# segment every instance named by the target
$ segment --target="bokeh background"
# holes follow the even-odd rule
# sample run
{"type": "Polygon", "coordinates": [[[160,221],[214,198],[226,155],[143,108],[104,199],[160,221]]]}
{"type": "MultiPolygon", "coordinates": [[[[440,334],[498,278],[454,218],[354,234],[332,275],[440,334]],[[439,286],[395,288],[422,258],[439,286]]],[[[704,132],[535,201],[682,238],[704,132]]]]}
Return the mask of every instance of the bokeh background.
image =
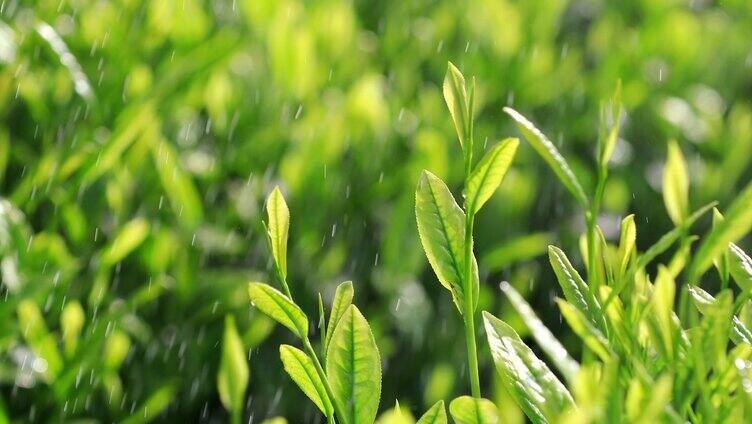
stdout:
{"type": "MultiPolygon", "coordinates": [[[[626,112],[621,136],[613,158],[600,222],[607,237],[616,238],[620,217],[637,214],[638,247],[645,248],[672,227],[661,202],[660,184],[667,139],[677,138],[690,166],[692,207],[717,198],[723,206],[752,175],[752,1],[648,0],[609,2],[592,0],[366,1],[326,0],[5,0],[0,3],[0,389],[0,421],[149,421],[224,422],[228,417],[218,399],[216,380],[224,316],[234,315],[249,355],[251,374],[244,420],[252,422],[283,415],[292,423],[323,422],[314,407],[284,374],[276,346],[293,338],[250,307],[245,288],[248,280],[274,281],[262,223],[264,198],[274,185],[281,185],[292,211],[289,269],[292,289],[311,317],[316,317],[316,294],[330,301],[337,282],[354,280],[356,299],[375,331],[385,369],[381,410],[390,409],[396,399],[415,414],[434,402],[468,392],[461,321],[428,267],[414,228],[414,190],[420,170],[427,167],[457,189],[462,179],[461,152],[440,91],[448,60],[477,79],[477,140],[487,144],[518,133],[501,108],[509,104],[528,116],[555,141],[586,185],[592,180],[599,111],[621,78],[626,112]]],[[[555,281],[543,253],[550,242],[561,246],[578,262],[577,238],[584,228],[576,206],[535,153],[524,143],[500,190],[478,216],[476,246],[482,277],[481,307],[518,324],[498,292],[497,283],[505,278],[525,293],[543,319],[575,354],[576,346],[554,305],[555,281]]],[[[501,404],[506,423],[524,420],[495,379],[483,338],[479,339],[484,394],[501,404]]]]}

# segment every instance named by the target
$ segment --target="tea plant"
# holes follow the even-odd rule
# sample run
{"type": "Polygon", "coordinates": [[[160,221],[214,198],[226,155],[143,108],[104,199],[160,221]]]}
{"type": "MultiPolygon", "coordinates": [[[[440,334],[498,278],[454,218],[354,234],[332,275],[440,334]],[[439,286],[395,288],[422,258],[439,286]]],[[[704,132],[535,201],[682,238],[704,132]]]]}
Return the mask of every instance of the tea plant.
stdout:
{"type": "Polygon", "coordinates": [[[474,78],[468,86],[460,71],[450,62],[443,85],[443,93],[454,123],[464,159],[464,199],[462,208],[458,205],[446,184],[438,177],[426,170],[421,174],[416,191],[415,212],[420,239],[429,262],[441,284],[450,291],[453,300],[464,322],[470,384],[472,397],[461,397],[451,402],[450,411],[457,422],[495,422],[497,413],[494,404],[481,397],[478,369],[475,322],[479,288],[478,266],[473,251],[473,227],[475,215],[488,200],[501,183],[514,157],[519,141],[511,138],[502,141],[491,148],[476,165],[473,160],[474,146],[474,101],[475,83],[474,78]]]}
{"type": "MultiPolygon", "coordinates": [[[[284,292],[263,283],[255,282],[249,283],[248,290],[252,304],[262,312],[290,330],[301,341],[303,349],[284,344],[280,346],[280,357],[285,370],[291,378],[324,415],[329,423],[355,424],[374,423],[379,406],[381,390],[381,366],[379,352],[369,324],[357,307],[353,304],[354,290],[352,282],[343,282],[336,289],[327,324],[322,297],[319,293],[319,347],[315,349],[309,337],[309,318],[294,301],[287,280],[287,245],[290,215],[288,207],[278,187],[267,198],[266,207],[268,220],[265,224],[276,276],[284,292]]],[[[239,422],[248,369],[236,339],[233,320],[228,320],[221,367],[218,383],[223,403],[232,413],[233,421],[239,422]]],[[[419,419],[418,424],[447,424],[444,402],[438,401],[419,419]]],[[[460,407],[461,414],[467,409],[460,407]]]]}
{"type": "Polygon", "coordinates": [[[533,337],[565,380],[566,385],[530,350],[510,326],[487,312],[483,312],[486,332],[493,359],[506,388],[532,422],[742,422],[752,411],[752,301],[752,259],[735,243],[752,228],[752,183],[727,208],[725,217],[714,208],[713,227],[693,253],[692,244],[699,239],[690,233],[694,223],[716,205],[712,202],[690,213],[688,168],[677,142],[669,141],[668,158],[664,169],[663,196],[668,215],[677,226],[642,253],[637,251],[635,218],[632,214],[623,219],[618,243],[608,243],[596,221],[607,175],[608,162],[617,139],[620,114],[618,87],[611,106],[610,127],[602,113],[597,162],[597,181],[593,196],[587,196],[575,174],[553,143],[528,120],[512,108],[505,108],[529,143],[547,163],[583,209],[587,229],[580,244],[587,273],[583,279],[562,250],[550,245],[548,256],[564,296],[556,302],[565,321],[583,343],[582,364],[575,361],[510,284],[503,282],[500,287],[531,331],[533,337]],[[718,270],[720,285],[714,296],[699,286],[707,270],[712,264],[718,270]],[[679,245],[667,263],[656,265],[652,263],[675,245],[679,245]],[[735,281],[737,289],[730,287],[729,280],[735,281]]]}

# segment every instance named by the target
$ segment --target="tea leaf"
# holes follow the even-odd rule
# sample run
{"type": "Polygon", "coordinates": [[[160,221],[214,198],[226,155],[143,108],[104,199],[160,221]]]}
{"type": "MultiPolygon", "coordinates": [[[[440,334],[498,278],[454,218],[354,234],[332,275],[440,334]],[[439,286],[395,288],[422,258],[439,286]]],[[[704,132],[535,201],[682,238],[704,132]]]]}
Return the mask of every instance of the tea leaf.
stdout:
{"type": "Polygon", "coordinates": [[[47,369],[42,373],[46,382],[53,382],[62,370],[64,363],[59,351],[55,337],[49,331],[46,325],[41,310],[32,300],[24,299],[17,305],[18,324],[28,345],[34,353],[36,355],[46,361],[47,369]]]}
{"type": "Polygon", "coordinates": [[[339,403],[339,408],[345,412],[347,424],[369,423],[374,422],[378,408],[381,389],[381,365],[378,350],[372,333],[368,323],[355,305],[350,305],[342,316],[333,332],[332,338],[326,354],[326,372],[334,397],[334,401],[339,403]]]}
{"type": "Polygon", "coordinates": [[[583,209],[588,209],[588,199],[580,183],[574,174],[569,165],[551,141],[525,117],[515,110],[506,106],[503,110],[513,118],[523,135],[554,172],[559,179],[575,198],[583,209]]]}
{"type": "MultiPolygon", "coordinates": [[[[728,260],[730,260],[728,251],[725,251],[713,259],[713,263],[717,270],[721,279],[722,285],[726,285],[728,281],[730,271],[729,270],[730,265],[728,260]]],[[[712,224],[713,228],[717,227],[723,220],[723,216],[717,208],[713,208],[713,217],[712,224]]]]}
{"type": "Polygon", "coordinates": [[[455,399],[450,403],[449,409],[452,417],[457,424],[495,424],[499,423],[498,410],[494,403],[486,399],[480,399],[467,396],[462,396],[455,399]]]}
{"type": "Polygon", "coordinates": [[[422,172],[416,191],[416,216],[419,234],[423,248],[429,261],[441,284],[451,292],[454,301],[461,313],[464,296],[463,284],[465,231],[464,221],[465,217],[464,213],[455,201],[449,190],[442,180],[427,171],[422,172]]]}
{"type": "Polygon", "coordinates": [[[652,298],[652,304],[659,327],[665,350],[668,356],[673,358],[674,352],[675,325],[673,321],[673,314],[676,284],[668,269],[661,265],[659,267],[652,298]]]}
{"type": "Polygon", "coordinates": [[[738,345],[743,343],[752,346],[752,333],[742,321],[735,315],[732,319],[732,329],[730,338],[734,343],[738,345]]]}
{"type": "Polygon", "coordinates": [[[191,177],[180,164],[177,153],[171,144],[158,133],[151,136],[153,142],[149,144],[155,166],[158,172],[165,195],[170,202],[178,221],[187,229],[191,230],[196,228],[201,222],[203,218],[203,209],[201,199],[191,177]]]}
{"type": "Polygon", "coordinates": [[[66,304],[61,313],[60,322],[64,344],[65,355],[69,357],[75,353],[81,331],[85,322],[85,313],[80,303],[76,300],[72,300],[66,304]]]}
{"type": "Polygon", "coordinates": [[[266,284],[260,283],[249,283],[248,290],[251,301],[260,311],[292,331],[301,338],[305,338],[308,331],[308,321],[306,316],[302,310],[286,296],[277,290],[266,284]]]}
{"type": "Polygon", "coordinates": [[[433,405],[417,422],[416,424],[447,424],[447,417],[445,409],[444,401],[440,400],[433,405]]]}
{"type": "Polygon", "coordinates": [[[745,292],[752,290],[752,260],[740,247],[733,243],[729,243],[729,271],[737,285],[745,292]]]}
{"type": "Polygon", "coordinates": [[[149,224],[144,218],[136,218],[125,224],[121,229],[113,241],[107,247],[102,256],[102,263],[107,266],[113,265],[121,261],[139,246],[145,240],[149,233],[149,224]]]}
{"type": "Polygon", "coordinates": [[[467,205],[466,209],[472,214],[477,213],[498,187],[506,174],[511,164],[519,144],[519,140],[514,138],[508,138],[495,145],[481,160],[471,174],[467,184],[467,205]]]}
{"type": "Polygon", "coordinates": [[[245,394],[249,378],[249,371],[246,359],[246,353],[236,327],[234,318],[230,315],[225,317],[225,324],[220,364],[217,379],[217,386],[221,402],[227,410],[237,413],[244,408],[245,394]]]}
{"type": "Polygon", "coordinates": [[[698,286],[688,285],[687,288],[689,294],[693,302],[699,311],[703,314],[707,313],[709,307],[713,305],[716,300],[714,297],[698,286]]]}
{"type": "Polygon", "coordinates": [[[499,286],[509,299],[511,304],[517,311],[529,329],[532,336],[554,364],[559,370],[567,381],[572,382],[579,370],[579,365],[569,354],[564,347],[538,317],[530,306],[518,292],[508,282],[502,282],[499,286]]]}
{"type": "Polygon", "coordinates": [[[711,230],[704,238],[695,254],[694,259],[688,273],[688,280],[692,281],[705,272],[712,262],[712,260],[725,250],[729,243],[735,242],[749,232],[752,227],[752,183],[750,183],[736,198],[730,206],[724,216],[724,220],[711,230]]]}
{"type": "Polygon", "coordinates": [[[273,189],[266,202],[266,207],[268,219],[268,233],[273,257],[276,265],[284,278],[287,276],[287,247],[290,217],[289,209],[281,192],[278,186],[273,189]]]}
{"type": "Polygon", "coordinates": [[[560,299],[556,299],[562,315],[574,332],[582,339],[584,343],[604,361],[610,360],[613,354],[609,346],[608,341],[601,331],[593,325],[593,323],[586,318],[584,314],[570,303],[560,299]]]}
{"type": "Polygon", "coordinates": [[[636,250],[636,228],[634,220],[634,215],[630,214],[622,220],[620,229],[620,238],[618,252],[619,264],[618,277],[622,278],[628,267],[631,258],[636,250]]]}
{"type": "Polygon", "coordinates": [[[329,320],[328,327],[327,325],[328,331],[325,341],[324,351],[327,351],[335,329],[340,319],[352,302],[354,295],[353,285],[351,281],[347,281],[340,284],[336,289],[329,320]]]}
{"type": "Polygon", "coordinates": [[[542,423],[553,422],[563,412],[573,407],[574,403],[570,393],[565,387],[543,362],[522,342],[514,330],[502,321],[485,311],[483,315],[487,337],[497,372],[502,376],[502,383],[528,417],[534,422],[542,423]]]}
{"type": "Polygon", "coordinates": [[[606,332],[606,324],[601,306],[589,287],[571,264],[563,251],[552,244],[549,248],[549,257],[550,261],[566,299],[578,309],[602,332],[606,332]]]}
{"type": "Polygon", "coordinates": [[[467,141],[466,137],[470,119],[468,105],[468,96],[465,79],[461,72],[449,61],[442,88],[444,98],[451,114],[460,144],[464,151],[466,147],[467,141]]]}
{"type": "Polygon", "coordinates": [[[617,141],[620,124],[621,112],[621,99],[622,87],[621,80],[619,80],[611,101],[611,126],[606,134],[605,130],[606,126],[605,114],[605,110],[602,111],[601,118],[601,127],[602,131],[599,145],[600,149],[599,156],[599,165],[604,168],[606,167],[615,147],[617,141]]]}
{"type": "Polygon", "coordinates": [[[285,370],[292,379],[298,386],[316,405],[327,417],[333,416],[333,407],[327,393],[323,382],[317,373],[315,366],[311,358],[302,351],[292,346],[284,344],[280,346],[280,357],[283,363],[285,370]]]}
{"type": "Polygon", "coordinates": [[[670,218],[677,225],[683,222],[686,218],[688,214],[688,198],[689,180],[686,162],[680,148],[675,140],[668,141],[668,154],[663,175],[663,197],[666,208],[670,218]]]}

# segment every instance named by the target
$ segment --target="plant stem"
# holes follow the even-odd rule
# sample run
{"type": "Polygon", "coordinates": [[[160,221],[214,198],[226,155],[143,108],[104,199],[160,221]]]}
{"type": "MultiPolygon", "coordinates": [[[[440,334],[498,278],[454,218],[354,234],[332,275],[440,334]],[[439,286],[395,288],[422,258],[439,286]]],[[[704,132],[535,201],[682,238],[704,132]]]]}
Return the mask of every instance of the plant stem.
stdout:
{"type": "MultiPolygon", "coordinates": [[[[464,259],[465,266],[464,291],[464,311],[463,316],[465,331],[466,344],[468,355],[468,369],[470,377],[471,389],[471,393],[474,398],[481,398],[477,354],[477,348],[475,336],[475,327],[474,318],[476,299],[474,299],[473,264],[473,241],[474,211],[468,209],[467,199],[464,200],[466,218],[465,227],[465,244],[464,259]]],[[[468,143],[465,153],[465,186],[466,188],[472,171],[472,129],[467,130],[469,134],[468,143]]]]}

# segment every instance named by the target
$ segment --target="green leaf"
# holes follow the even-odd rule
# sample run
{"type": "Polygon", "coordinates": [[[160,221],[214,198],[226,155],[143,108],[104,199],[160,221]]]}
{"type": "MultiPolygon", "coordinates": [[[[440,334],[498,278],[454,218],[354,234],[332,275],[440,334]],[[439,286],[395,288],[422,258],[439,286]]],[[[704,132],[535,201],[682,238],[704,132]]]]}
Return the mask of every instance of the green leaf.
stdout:
{"type": "Polygon", "coordinates": [[[582,339],[584,343],[604,361],[610,360],[613,354],[609,346],[609,342],[600,330],[593,325],[584,314],[570,303],[560,299],[556,299],[562,315],[574,332],[582,339]]]}
{"type": "Polygon", "coordinates": [[[75,299],[66,303],[60,316],[60,322],[64,344],[64,349],[66,356],[70,357],[74,354],[77,347],[81,331],[85,322],[85,313],[80,303],[75,299]]]}
{"type": "MultiPolygon", "coordinates": [[[[729,260],[730,260],[728,251],[725,251],[713,259],[713,263],[717,270],[721,279],[722,285],[726,285],[728,281],[730,271],[729,270],[729,260]]],[[[723,216],[717,208],[713,208],[713,220],[712,222],[713,228],[717,227],[723,220],[723,216]]]]}
{"type": "Polygon", "coordinates": [[[229,314],[225,319],[224,333],[221,356],[217,380],[217,386],[221,402],[227,410],[237,413],[244,408],[245,394],[249,378],[249,369],[246,360],[246,352],[237,330],[234,318],[229,314]]]}
{"type": "Polygon", "coordinates": [[[729,271],[737,285],[745,292],[752,290],[752,260],[740,247],[733,243],[729,243],[729,271]]]}
{"type": "Polygon", "coordinates": [[[515,138],[508,138],[493,146],[481,160],[471,174],[467,184],[467,189],[466,210],[471,212],[473,215],[478,212],[491,196],[498,187],[506,174],[511,164],[519,144],[519,140],[515,138]]]}
{"type": "Polygon", "coordinates": [[[743,343],[752,346],[752,333],[742,321],[735,315],[732,319],[732,329],[730,338],[734,343],[738,345],[743,343]]]}
{"type": "Polygon", "coordinates": [[[605,107],[601,112],[601,133],[599,147],[600,147],[599,156],[599,163],[602,168],[606,168],[617,142],[621,115],[621,97],[622,89],[621,80],[619,80],[611,101],[611,126],[606,133],[605,107]]]}
{"type": "Polygon", "coordinates": [[[722,221],[705,236],[696,253],[688,274],[688,281],[695,281],[710,265],[713,259],[725,250],[729,243],[735,242],[749,232],[752,227],[752,183],[750,183],[736,198],[729,207],[722,221]]]}
{"type": "Polygon", "coordinates": [[[171,144],[159,134],[153,136],[154,141],[150,144],[152,156],[164,190],[165,195],[170,202],[174,213],[178,220],[186,229],[193,230],[202,222],[203,218],[202,202],[197,190],[190,176],[180,164],[177,153],[171,144]]]}
{"type": "MultiPolygon", "coordinates": [[[[464,281],[465,215],[442,180],[427,171],[423,171],[419,180],[416,192],[416,215],[418,230],[422,245],[428,259],[441,284],[451,292],[454,301],[461,313],[463,312],[465,286],[464,281]]],[[[473,281],[473,296],[477,291],[477,287],[473,281]]],[[[477,276],[477,265],[473,264],[475,273],[477,276]]]]}
{"type": "Polygon", "coordinates": [[[585,315],[593,324],[596,328],[605,333],[607,328],[603,312],[600,304],[588,286],[570,262],[563,251],[552,244],[549,248],[549,257],[550,261],[566,299],[585,315]]]}
{"type": "Polygon", "coordinates": [[[499,416],[497,408],[491,400],[474,398],[469,396],[462,396],[454,399],[449,406],[450,413],[456,424],[495,424],[499,423],[499,416]]]}
{"type": "Polygon", "coordinates": [[[588,209],[588,202],[587,197],[580,183],[574,174],[569,165],[551,141],[525,117],[515,110],[506,106],[503,110],[515,120],[518,128],[524,136],[537,152],[547,163],[555,173],[559,179],[575,198],[583,209],[588,209]]]}
{"type": "Polygon", "coordinates": [[[292,331],[301,338],[305,338],[308,331],[308,320],[305,314],[299,307],[283,294],[265,283],[253,283],[249,283],[248,290],[251,302],[262,312],[279,323],[283,325],[292,331]]]}
{"type": "Polygon", "coordinates": [[[445,409],[444,401],[441,400],[437,402],[418,420],[416,424],[447,424],[447,417],[445,409]]]}
{"type": "Polygon", "coordinates": [[[326,392],[325,386],[317,372],[314,363],[308,355],[299,349],[292,346],[284,344],[280,346],[280,355],[285,370],[292,379],[299,387],[316,405],[327,417],[333,417],[333,406],[326,392]]]}
{"type": "Polygon", "coordinates": [[[449,61],[443,84],[443,96],[451,114],[461,147],[465,150],[471,117],[468,104],[468,96],[465,79],[461,72],[449,61]]]}
{"type": "Polygon", "coordinates": [[[145,401],[127,418],[121,421],[122,424],[128,424],[149,423],[159,416],[172,402],[175,397],[177,389],[174,384],[166,384],[153,391],[145,401]]]}
{"type": "Polygon", "coordinates": [[[665,351],[669,357],[674,357],[675,343],[675,324],[673,320],[674,302],[675,298],[676,284],[668,269],[662,265],[659,266],[653,293],[652,298],[652,304],[658,324],[663,342],[665,351]]]}
{"type": "Polygon", "coordinates": [[[636,228],[634,220],[634,215],[630,214],[622,220],[620,230],[620,238],[618,251],[619,265],[618,275],[621,279],[627,270],[630,261],[636,250],[636,228]]]}
{"type": "Polygon", "coordinates": [[[368,323],[355,305],[350,305],[342,316],[333,332],[332,338],[326,354],[326,372],[332,392],[340,410],[345,411],[347,424],[373,423],[376,416],[381,390],[381,365],[378,350],[372,333],[368,323]]]}
{"type": "Polygon", "coordinates": [[[290,217],[289,209],[281,192],[279,187],[275,187],[268,197],[266,203],[266,207],[268,219],[268,232],[272,253],[276,266],[285,279],[287,275],[287,247],[290,217]]]}
{"type": "Polygon", "coordinates": [[[579,370],[579,365],[569,354],[564,347],[538,317],[530,306],[518,292],[508,282],[503,282],[499,285],[501,289],[509,299],[511,304],[517,311],[529,329],[532,336],[554,364],[559,370],[567,381],[573,381],[579,370]]]}
{"type": "Polygon", "coordinates": [[[121,261],[139,246],[145,240],[149,233],[149,224],[144,218],[136,218],[123,225],[115,238],[106,248],[102,256],[102,263],[106,266],[111,266],[121,261]]]}
{"type": "Polygon", "coordinates": [[[716,302],[715,298],[700,287],[692,285],[688,285],[687,289],[691,299],[699,311],[703,314],[707,313],[709,308],[716,302]]]}
{"type": "Polygon", "coordinates": [[[662,188],[664,203],[669,216],[674,223],[678,225],[684,221],[688,214],[688,200],[689,180],[686,162],[680,148],[675,140],[668,141],[668,154],[663,174],[663,184],[662,188]]]}
{"type": "Polygon", "coordinates": [[[54,381],[63,369],[63,360],[59,351],[55,337],[49,331],[39,308],[32,300],[24,299],[19,302],[17,308],[18,322],[18,326],[22,331],[23,336],[30,348],[38,358],[33,359],[34,365],[42,368],[46,367],[42,373],[46,382],[50,383],[54,381]]]}
{"type": "Polygon", "coordinates": [[[535,355],[519,338],[512,328],[502,321],[485,311],[483,315],[487,337],[497,372],[502,376],[502,383],[528,417],[534,422],[539,423],[555,422],[561,413],[573,407],[574,403],[570,393],[566,388],[550,370],[546,364],[539,359],[535,355]]]}
{"type": "Polygon", "coordinates": [[[328,327],[327,325],[328,331],[325,341],[324,351],[327,351],[335,329],[340,319],[352,302],[354,295],[353,285],[351,281],[347,281],[340,284],[336,289],[329,320],[328,327]]]}

